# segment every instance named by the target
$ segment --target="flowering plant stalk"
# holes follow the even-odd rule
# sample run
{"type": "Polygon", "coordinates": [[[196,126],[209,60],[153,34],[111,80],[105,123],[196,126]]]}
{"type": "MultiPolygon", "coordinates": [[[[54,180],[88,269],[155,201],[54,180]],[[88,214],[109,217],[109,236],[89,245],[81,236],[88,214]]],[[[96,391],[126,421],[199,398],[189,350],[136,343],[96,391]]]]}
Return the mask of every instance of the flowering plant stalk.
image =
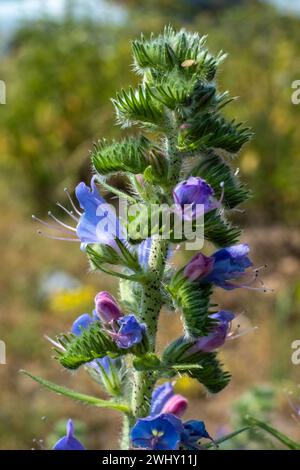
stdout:
{"type": "MultiPolygon", "coordinates": [[[[75,318],[68,334],[61,335],[53,342],[57,360],[66,369],[73,370],[84,367],[91,377],[105,389],[110,398],[105,400],[85,395],[28,374],[48,389],[90,405],[112,409],[124,414],[120,443],[123,449],[140,448],[158,450],[171,449],[198,449],[212,445],[204,441],[211,438],[203,422],[196,420],[184,421],[183,416],[188,404],[184,397],[175,393],[173,384],[179,374],[185,374],[199,382],[211,393],[218,393],[229,383],[230,377],[218,359],[217,351],[232,334],[229,328],[235,313],[218,309],[210,300],[215,286],[228,290],[239,288],[264,289],[254,286],[259,272],[252,268],[248,245],[239,243],[240,230],[227,221],[228,214],[249,197],[249,192],[228,163],[251,137],[251,131],[241,124],[226,118],[222,113],[224,106],[232,101],[227,92],[219,92],[216,83],[217,68],[226,54],[211,55],[205,45],[205,38],[182,30],[177,32],[168,26],[161,35],[138,39],[132,43],[134,69],[142,80],[136,89],[123,90],[113,99],[118,123],[123,127],[137,126],[143,131],[119,142],[98,141],[91,155],[94,172],[90,188],[81,182],[75,189],[76,203],[67,192],[72,208],[60,207],[74,222],[73,226],[49,213],[56,225],[34,218],[50,230],[56,228],[61,235],[44,234],[49,237],[80,243],[88,258],[91,268],[119,278],[119,300],[106,291],[95,294],[95,310],[75,318]],[[175,219],[179,215],[181,221],[188,220],[194,228],[203,227],[205,240],[216,246],[210,257],[199,251],[183,266],[176,269],[170,262],[174,250],[188,241],[184,233],[175,233],[175,219]],[[159,354],[156,347],[156,339],[159,315],[164,304],[174,315],[180,311],[184,332],[159,354]],[[138,236],[128,236],[126,222],[117,216],[99,193],[101,187],[112,192],[125,202],[138,236]],[[129,211],[136,203],[148,209],[152,205],[174,207],[166,237],[162,211],[154,228],[150,223],[149,211],[129,211]],[[108,177],[119,172],[127,179],[128,192],[111,187],[108,177]],[[189,209],[188,216],[181,211],[186,205],[189,209]],[[197,209],[200,204],[202,217],[198,217],[197,209]]],[[[84,447],[74,436],[73,424],[69,420],[66,435],[53,447],[80,450],[84,447]]]]}

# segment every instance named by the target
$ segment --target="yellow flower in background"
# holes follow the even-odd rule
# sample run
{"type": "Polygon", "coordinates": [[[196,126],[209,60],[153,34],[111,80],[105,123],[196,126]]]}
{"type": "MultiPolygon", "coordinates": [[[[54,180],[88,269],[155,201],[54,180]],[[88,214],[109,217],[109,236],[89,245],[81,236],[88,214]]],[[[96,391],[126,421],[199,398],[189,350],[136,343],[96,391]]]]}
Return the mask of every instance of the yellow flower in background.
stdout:
{"type": "Polygon", "coordinates": [[[95,293],[95,288],[90,286],[84,286],[69,290],[63,290],[53,294],[50,298],[49,302],[51,310],[58,313],[68,313],[72,311],[72,313],[79,313],[85,311],[91,311],[93,308],[93,300],[95,293]]]}
{"type": "Polygon", "coordinates": [[[184,375],[176,381],[175,388],[176,393],[182,394],[185,395],[192,397],[193,396],[198,396],[201,392],[201,387],[197,381],[193,379],[186,375],[184,375]]]}

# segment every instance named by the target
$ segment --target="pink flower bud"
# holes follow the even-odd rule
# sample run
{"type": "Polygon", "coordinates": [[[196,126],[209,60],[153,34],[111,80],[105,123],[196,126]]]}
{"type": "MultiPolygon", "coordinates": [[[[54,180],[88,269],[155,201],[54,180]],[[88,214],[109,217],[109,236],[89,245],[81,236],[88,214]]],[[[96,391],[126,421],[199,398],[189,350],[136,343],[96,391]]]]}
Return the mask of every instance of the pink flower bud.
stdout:
{"type": "Polygon", "coordinates": [[[200,279],[204,277],[211,272],[214,264],[214,257],[208,257],[199,252],[189,261],[184,270],[184,274],[190,281],[194,281],[200,279]]]}
{"type": "Polygon", "coordinates": [[[102,291],[97,294],[95,298],[95,308],[96,314],[100,317],[103,322],[108,323],[121,317],[122,313],[115,298],[112,295],[105,291],[102,291]]]}
{"type": "Polygon", "coordinates": [[[169,413],[173,414],[178,417],[181,418],[187,409],[188,403],[187,399],[182,396],[178,394],[175,394],[166,402],[161,412],[162,413],[169,413]]]}

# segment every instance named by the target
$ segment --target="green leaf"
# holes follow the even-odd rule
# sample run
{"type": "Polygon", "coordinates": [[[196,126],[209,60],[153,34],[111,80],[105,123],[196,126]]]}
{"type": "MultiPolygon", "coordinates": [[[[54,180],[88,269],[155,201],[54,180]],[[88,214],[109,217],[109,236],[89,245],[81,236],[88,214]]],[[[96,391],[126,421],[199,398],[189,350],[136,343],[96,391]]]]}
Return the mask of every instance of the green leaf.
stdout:
{"type": "Polygon", "coordinates": [[[145,335],[141,343],[137,344],[130,348],[126,349],[120,349],[107,333],[103,330],[100,322],[94,322],[87,328],[83,330],[80,336],[75,336],[72,334],[60,336],[58,340],[64,349],[63,350],[56,348],[55,350],[57,354],[56,358],[60,363],[64,367],[71,370],[76,369],[83,364],[90,362],[95,359],[103,357],[107,355],[114,357],[129,354],[141,355],[145,354],[148,345],[146,336],[145,335]]]}
{"type": "Polygon", "coordinates": [[[211,242],[220,247],[229,246],[234,244],[238,242],[241,232],[239,228],[233,226],[226,220],[225,216],[218,213],[218,211],[212,211],[204,215],[204,235],[205,239],[211,242]]]}
{"type": "Polygon", "coordinates": [[[111,275],[128,280],[143,282],[145,279],[145,275],[140,265],[139,264],[137,255],[134,251],[129,249],[123,242],[116,238],[115,241],[119,249],[118,252],[109,245],[88,245],[86,248],[86,252],[88,256],[92,269],[99,270],[111,275]],[[129,275],[119,272],[113,271],[105,267],[106,264],[117,265],[125,267],[130,273],[129,275]]]}
{"type": "Polygon", "coordinates": [[[112,100],[116,110],[118,122],[124,126],[122,127],[128,127],[134,124],[138,124],[153,129],[163,127],[164,116],[162,106],[158,101],[154,99],[152,94],[147,86],[139,85],[135,91],[130,87],[128,93],[124,90],[117,94],[116,98],[112,100]]]}
{"type": "Polygon", "coordinates": [[[201,36],[197,33],[189,33],[183,29],[178,32],[174,31],[171,27],[166,27],[163,34],[157,36],[151,35],[149,40],[145,39],[142,35],[140,40],[133,41],[132,48],[135,69],[137,73],[144,75],[148,82],[161,79],[168,72],[176,70],[186,77],[192,76],[196,76],[204,81],[213,79],[216,72],[217,65],[223,61],[226,56],[221,52],[215,57],[209,54],[205,46],[206,36],[201,36]],[[192,61],[187,67],[187,61],[192,61]]]}
{"type": "Polygon", "coordinates": [[[76,369],[81,365],[98,358],[101,358],[107,355],[117,356],[124,354],[107,334],[103,331],[99,322],[94,322],[90,327],[83,330],[81,336],[76,336],[69,334],[59,338],[60,342],[65,350],[55,349],[57,353],[56,359],[58,359],[61,365],[69,369],[76,369]]]}
{"type": "Polygon", "coordinates": [[[175,308],[180,308],[185,332],[188,337],[195,337],[204,336],[208,334],[213,324],[212,320],[208,317],[208,311],[210,304],[210,298],[212,291],[212,285],[205,285],[199,286],[199,283],[191,282],[183,275],[182,270],[173,276],[167,289],[171,293],[175,308]]]}
{"type": "Polygon", "coordinates": [[[100,175],[106,175],[115,172],[129,172],[135,174],[143,173],[149,164],[147,153],[150,149],[150,141],[143,136],[138,137],[140,138],[131,138],[125,139],[120,142],[112,141],[114,142],[109,143],[104,139],[96,144],[91,155],[92,162],[95,169],[100,175]]]}
{"type": "Polygon", "coordinates": [[[204,179],[212,186],[216,193],[216,197],[220,197],[222,192],[221,183],[224,183],[224,197],[223,202],[225,206],[230,209],[233,208],[247,200],[250,196],[249,190],[242,184],[237,176],[233,174],[233,172],[229,164],[225,162],[225,160],[214,151],[210,151],[200,157],[201,159],[199,163],[193,168],[188,176],[198,176],[204,179]]]}
{"type": "Polygon", "coordinates": [[[230,381],[231,376],[230,373],[223,370],[222,364],[217,358],[215,353],[202,353],[202,356],[199,360],[198,364],[202,366],[201,369],[191,369],[188,374],[193,378],[206,387],[209,392],[214,393],[218,393],[227,386],[230,381]]]}
{"type": "Polygon", "coordinates": [[[181,151],[198,151],[210,148],[219,148],[235,154],[241,149],[242,145],[249,141],[252,135],[248,127],[243,127],[242,123],[237,123],[233,120],[228,122],[222,115],[214,113],[199,113],[192,119],[187,121],[187,127],[184,129],[179,137],[178,148],[181,151]]]}
{"type": "Polygon", "coordinates": [[[188,354],[188,350],[193,347],[196,341],[191,341],[184,337],[179,337],[167,346],[163,353],[162,358],[166,371],[173,368],[180,373],[187,373],[190,377],[195,379],[202,384],[212,393],[216,393],[222,390],[230,382],[230,373],[223,371],[222,364],[218,361],[216,353],[208,353],[200,351],[192,354],[188,354]]]}
{"type": "Polygon", "coordinates": [[[292,440],[287,436],[281,432],[274,428],[268,424],[254,417],[250,416],[246,416],[244,421],[252,427],[257,427],[263,430],[274,437],[283,444],[287,447],[292,450],[300,450],[300,443],[298,443],[292,440]]]}
{"type": "Polygon", "coordinates": [[[159,370],[161,367],[161,362],[157,355],[153,353],[146,353],[145,355],[138,357],[134,358],[133,365],[135,369],[139,371],[150,370],[159,370]]]}
{"type": "Polygon", "coordinates": [[[91,405],[97,407],[103,408],[112,409],[125,413],[129,413],[130,409],[128,405],[111,401],[103,400],[96,397],[84,394],[56,384],[42,378],[34,375],[24,370],[21,370],[20,373],[29,377],[34,380],[47,389],[61,395],[71,398],[77,401],[83,402],[84,404],[91,405]]]}

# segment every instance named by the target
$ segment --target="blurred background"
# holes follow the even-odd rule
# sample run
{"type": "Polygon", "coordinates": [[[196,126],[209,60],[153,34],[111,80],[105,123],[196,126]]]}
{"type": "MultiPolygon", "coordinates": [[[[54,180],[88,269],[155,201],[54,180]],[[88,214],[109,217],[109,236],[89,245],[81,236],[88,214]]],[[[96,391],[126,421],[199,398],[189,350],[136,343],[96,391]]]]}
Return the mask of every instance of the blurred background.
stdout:
{"type": "MultiPolygon", "coordinates": [[[[142,33],[160,32],[166,23],[208,34],[208,44],[213,53],[222,49],[230,54],[219,73],[219,86],[240,97],[226,113],[246,122],[254,129],[255,137],[234,163],[255,194],[238,220],[244,228],[243,240],[250,243],[255,265],[269,265],[263,276],[266,285],[274,289],[273,293],[262,294],[250,292],[216,292],[215,298],[225,308],[244,313],[241,318],[242,328],[259,328],[227,344],[222,352],[224,362],[233,375],[231,384],[217,396],[207,397],[201,387],[184,378],[178,382],[178,390],[190,398],[189,418],[195,417],[206,420],[208,431],[215,436],[242,426],[244,415],[248,413],[266,420],[300,442],[300,420],[295,419],[291,406],[300,396],[300,367],[291,363],[291,341],[300,338],[300,205],[300,134],[299,129],[300,105],[291,104],[292,82],[300,79],[300,0],[151,0],[106,1],[102,0],[0,0],[0,79],[5,81],[7,89],[6,105],[0,105],[0,189],[2,213],[0,220],[1,254],[0,339],[6,342],[8,364],[0,366],[0,449],[27,449],[49,445],[63,430],[65,418],[72,417],[86,446],[92,449],[113,449],[117,447],[119,418],[114,412],[92,410],[43,390],[17,371],[23,369],[83,392],[105,396],[82,371],[70,375],[52,359],[51,347],[44,337],[67,331],[78,314],[91,310],[95,292],[108,289],[115,293],[117,286],[110,278],[89,274],[86,258],[75,245],[38,238],[31,217],[32,212],[44,217],[57,201],[65,202],[64,186],[71,188],[80,180],[88,180],[90,173],[89,150],[96,139],[103,137],[120,137],[121,131],[114,123],[113,107],[109,99],[116,90],[138,80],[131,71],[130,40],[142,33]]],[[[236,448],[273,448],[279,445],[254,432],[243,435],[230,445],[236,448]]],[[[170,313],[162,312],[160,345],[179,333],[179,320],[174,315],[170,332],[170,313]]]]}

